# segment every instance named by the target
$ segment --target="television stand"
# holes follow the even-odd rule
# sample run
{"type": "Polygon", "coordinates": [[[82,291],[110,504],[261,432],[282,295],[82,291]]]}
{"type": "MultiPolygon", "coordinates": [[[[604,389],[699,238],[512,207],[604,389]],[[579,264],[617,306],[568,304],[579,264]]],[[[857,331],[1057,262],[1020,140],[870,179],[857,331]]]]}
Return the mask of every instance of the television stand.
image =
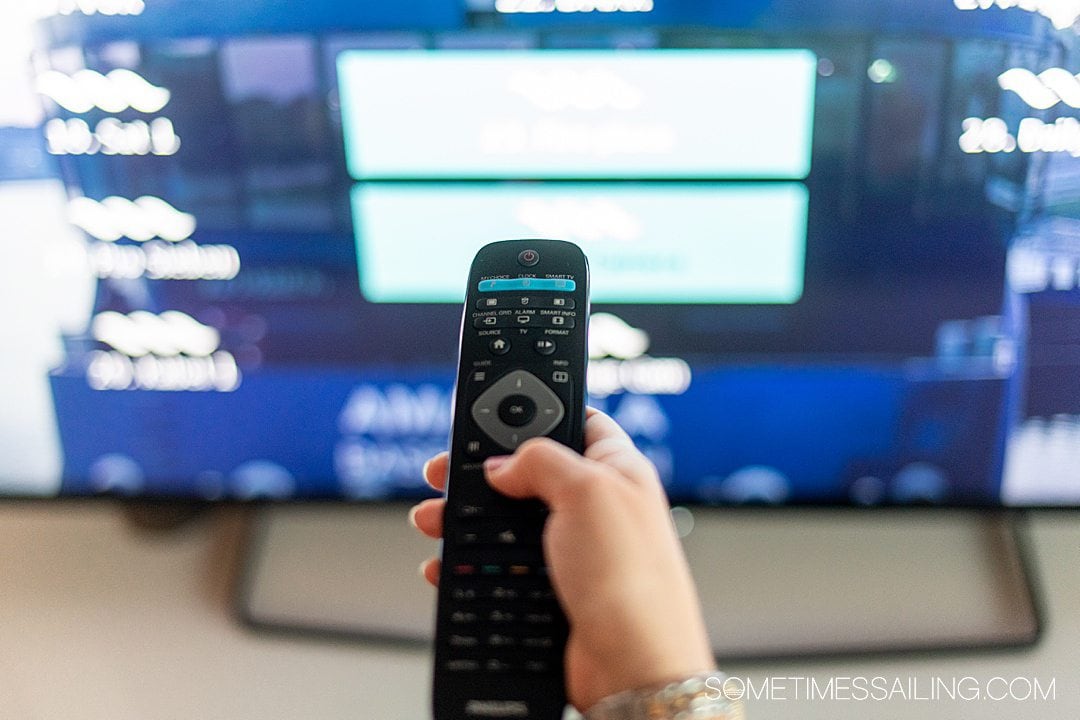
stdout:
{"type": "MultiPolygon", "coordinates": [[[[1041,618],[1032,577],[1022,547],[1023,516],[1015,512],[944,509],[719,509],[696,507],[680,513],[680,527],[694,526],[683,542],[701,593],[704,612],[717,657],[726,660],[1024,646],[1037,640],[1041,618]]],[[[436,552],[436,545],[407,525],[405,504],[364,505],[270,505],[260,509],[255,519],[247,560],[238,585],[237,608],[243,620],[260,629],[417,644],[430,642],[435,595],[416,572],[420,561],[436,552]]]]}

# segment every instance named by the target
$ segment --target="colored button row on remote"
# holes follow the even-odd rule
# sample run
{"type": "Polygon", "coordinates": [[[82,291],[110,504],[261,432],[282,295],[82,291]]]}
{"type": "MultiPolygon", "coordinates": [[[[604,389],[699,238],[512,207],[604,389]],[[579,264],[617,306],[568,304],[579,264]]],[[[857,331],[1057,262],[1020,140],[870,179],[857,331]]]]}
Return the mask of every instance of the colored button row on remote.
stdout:
{"type": "Polygon", "coordinates": [[[534,568],[524,564],[513,564],[505,567],[498,564],[458,564],[453,567],[453,575],[466,576],[479,574],[489,576],[500,576],[505,573],[514,576],[524,576],[534,574],[546,574],[546,568],[534,568]]]}
{"type": "Polygon", "coordinates": [[[565,279],[518,278],[516,279],[500,279],[484,280],[479,283],[478,290],[482,292],[523,291],[566,292],[573,292],[576,288],[575,280],[565,279]]]}

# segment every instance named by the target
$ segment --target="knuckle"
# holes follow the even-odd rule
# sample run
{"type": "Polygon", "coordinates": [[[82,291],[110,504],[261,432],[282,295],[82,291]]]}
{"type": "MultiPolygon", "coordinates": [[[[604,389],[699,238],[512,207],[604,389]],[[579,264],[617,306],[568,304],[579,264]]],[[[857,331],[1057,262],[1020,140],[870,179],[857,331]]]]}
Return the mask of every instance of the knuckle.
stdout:
{"type": "Polygon", "coordinates": [[[523,463],[531,463],[550,458],[553,452],[557,451],[556,445],[555,441],[545,437],[538,437],[534,438],[530,438],[520,445],[515,454],[523,463]]]}

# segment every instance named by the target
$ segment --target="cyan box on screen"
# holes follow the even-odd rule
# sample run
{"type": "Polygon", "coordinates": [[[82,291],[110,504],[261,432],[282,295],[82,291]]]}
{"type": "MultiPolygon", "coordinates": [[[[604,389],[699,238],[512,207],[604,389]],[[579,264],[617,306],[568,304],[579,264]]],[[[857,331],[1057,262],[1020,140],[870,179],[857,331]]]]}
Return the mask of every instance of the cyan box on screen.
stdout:
{"type": "Polygon", "coordinates": [[[361,292],[368,301],[391,303],[462,302],[470,260],[481,246],[493,240],[523,237],[549,237],[577,241],[590,259],[593,301],[617,303],[796,303],[803,291],[808,191],[800,182],[746,183],[612,183],[590,182],[525,183],[357,183],[352,193],[361,292]]]}
{"type": "Polygon", "coordinates": [[[807,49],[724,50],[586,51],[409,51],[347,50],[338,56],[339,87],[348,169],[354,179],[611,179],[622,178],[765,179],[804,179],[810,170],[817,58],[807,49]]]}

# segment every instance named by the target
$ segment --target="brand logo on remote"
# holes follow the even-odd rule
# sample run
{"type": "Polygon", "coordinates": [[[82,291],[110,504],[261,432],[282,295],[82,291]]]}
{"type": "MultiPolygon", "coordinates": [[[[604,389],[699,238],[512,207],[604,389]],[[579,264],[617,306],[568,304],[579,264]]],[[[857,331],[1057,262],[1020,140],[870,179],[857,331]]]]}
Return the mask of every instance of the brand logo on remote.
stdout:
{"type": "Polygon", "coordinates": [[[474,717],[488,717],[503,718],[526,717],[529,713],[528,705],[525,701],[513,700],[479,700],[471,699],[466,702],[465,711],[466,715],[474,717]]]}

